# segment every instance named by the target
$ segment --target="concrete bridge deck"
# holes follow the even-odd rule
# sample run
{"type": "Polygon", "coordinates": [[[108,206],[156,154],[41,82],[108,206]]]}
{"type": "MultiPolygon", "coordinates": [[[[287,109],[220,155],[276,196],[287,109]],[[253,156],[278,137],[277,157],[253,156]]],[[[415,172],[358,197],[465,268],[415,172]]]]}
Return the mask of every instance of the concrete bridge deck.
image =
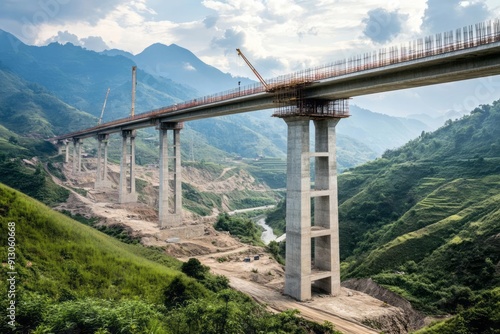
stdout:
{"type": "MultiPolygon", "coordinates": [[[[475,39],[468,44],[462,43],[413,52],[398,50],[397,57],[374,53],[363,58],[354,58],[272,79],[269,80],[269,86],[274,87],[298,80],[308,83],[303,89],[305,98],[331,100],[351,98],[357,96],[476,78],[500,74],[500,35],[494,35],[479,40],[475,39]]],[[[268,91],[260,84],[254,85],[199,98],[113,121],[91,128],[59,136],[52,139],[57,140],[94,137],[100,134],[109,134],[126,130],[137,129],[154,126],[162,122],[181,122],[266,109],[275,108],[274,93],[268,91]]]]}

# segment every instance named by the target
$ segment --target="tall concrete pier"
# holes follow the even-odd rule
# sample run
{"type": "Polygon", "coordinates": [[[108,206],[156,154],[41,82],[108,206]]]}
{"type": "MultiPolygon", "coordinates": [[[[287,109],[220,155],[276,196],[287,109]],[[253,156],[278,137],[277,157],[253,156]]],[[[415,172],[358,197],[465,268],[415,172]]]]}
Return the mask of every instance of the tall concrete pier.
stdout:
{"type": "Polygon", "coordinates": [[[67,140],[57,141],[58,153],[60,155],[62,155],[64,152],[64,161],[65,163],[69,162],[69,141],[67,140]]]}
{"type": "Polygon", "coordinates": [[[75,174],[81,172],[82,160],[82,140],[78,138],[74,138],[73,141],[74,150],[73,151],[73,167],[72,171],[74,175],[75,174]]]}
{"type": "Polygon", "coordinates": [[[160,178],[159,201],[159,222],[160,228],[163,228],[179,226],[182,222],[182,191],[181,160],[180,131],[183,127],[183,122],[168,122],[159,124],[160,144],[160,178]],[[173,186],[173,204],[172,211],[170,208],[170,192],[169,188],[170,180],[169,161],[172,160],[173,186]],[[173,131],[173,154],[169,157],[168,140],[168,135],[169,131],[173,131]]]}
{"type": "Polygon", "coordinates": [[[288,126],[287,173],[286,221],[287,237],[285,276],[285,294],[289,295],[298,300],[307,300],[311,298],[311,291],[313,285],[333,295],[338,295],[340,291],[340,270],[338,224],[337,176],[336,167],[336,136],[335,127],[339,120],[338,118],[314,118],[310,116],[293,116],[284,118],[288,126]],[[310,152],[310,134],[309,127],[311,118],[314,120],[315,132],[315,152],[310,152]],[[312,158],[315,162],[315,177],[314,188],[311,187],[311,172],[310,167],[312,158]],[[311,201],[314,197],[314,225],[311,224],[311,201]],[[314,244],[314,259],[311,249],[314,244]]]}
{"type": "Polygon", "coordinates": [[[137,202],[137,195],[135,187],[135,144],[136,130],[122,130],[122,154],[120,168],[119,197],[119,203],[128,203],[137,202]],[[128,174],[129,178],[127,178],[127,168],[128,170],[128,174]]]}
{"type": "Polygon", "coordinates": [[[111,186],[111,185],[107,178],[108,174],[108,169],[107,165],[108,159],[107,160],[108,154],[108,146],[109,134],[99,134],[97,137],[98,141],[97,162],[97,172],[95,184],[95,189],[107,188],[111,186]]]}

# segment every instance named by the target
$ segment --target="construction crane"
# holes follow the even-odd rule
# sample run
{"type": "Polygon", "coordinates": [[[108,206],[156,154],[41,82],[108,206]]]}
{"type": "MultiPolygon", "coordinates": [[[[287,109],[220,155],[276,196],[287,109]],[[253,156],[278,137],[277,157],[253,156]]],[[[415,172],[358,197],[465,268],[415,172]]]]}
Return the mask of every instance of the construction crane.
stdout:
{"type": "Polygon", "coordinates": [[[267,83],[259,73],[245,56],[241,51],[240,49],[236,49],[237,52],[239,56],[241,56],[246,63],[254,73],[257,77],[263,86],[265,87],[266,91],[269,90],[269,87],[267,83]]]}
{"type": "Polygon", "coordinates": [[[98,121],[98,125],[100,125],[102,121],[103,116],[106,105],[106,104],[110,90],[110,88],[108,88],[107,91],[105,99],[103,105],[100,117],[98,121]]]}

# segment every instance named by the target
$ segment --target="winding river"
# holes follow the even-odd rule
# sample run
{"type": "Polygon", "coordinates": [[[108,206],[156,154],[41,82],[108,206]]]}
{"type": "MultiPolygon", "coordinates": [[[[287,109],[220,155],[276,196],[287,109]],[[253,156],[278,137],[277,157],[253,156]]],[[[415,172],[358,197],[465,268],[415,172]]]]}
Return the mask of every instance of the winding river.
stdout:
{"type": "Polygon", "coordinates": [[[264,244],[268,245],[271,241],[276,240],[277,236],[274,233],[271,227],[266,224],[265,218],[261,218],[257,223],[259,225],[263,227],[264,229],[263,234],[262,232],[261,238],[264,243],[264,244]]]}

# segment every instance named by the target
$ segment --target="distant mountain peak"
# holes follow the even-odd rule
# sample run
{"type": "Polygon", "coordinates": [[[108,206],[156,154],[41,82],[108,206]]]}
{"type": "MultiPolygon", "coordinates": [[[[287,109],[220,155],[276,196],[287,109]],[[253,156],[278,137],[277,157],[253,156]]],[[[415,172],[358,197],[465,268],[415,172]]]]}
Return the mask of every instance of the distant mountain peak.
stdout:
{"type": "Polygon", "coordinates": [[[8,32],[1,29],[0,30],[0,48],[3,52],[9,49],[17,50],[18,46],[25,45],[22,41],[12,34],[8,32]]]}

